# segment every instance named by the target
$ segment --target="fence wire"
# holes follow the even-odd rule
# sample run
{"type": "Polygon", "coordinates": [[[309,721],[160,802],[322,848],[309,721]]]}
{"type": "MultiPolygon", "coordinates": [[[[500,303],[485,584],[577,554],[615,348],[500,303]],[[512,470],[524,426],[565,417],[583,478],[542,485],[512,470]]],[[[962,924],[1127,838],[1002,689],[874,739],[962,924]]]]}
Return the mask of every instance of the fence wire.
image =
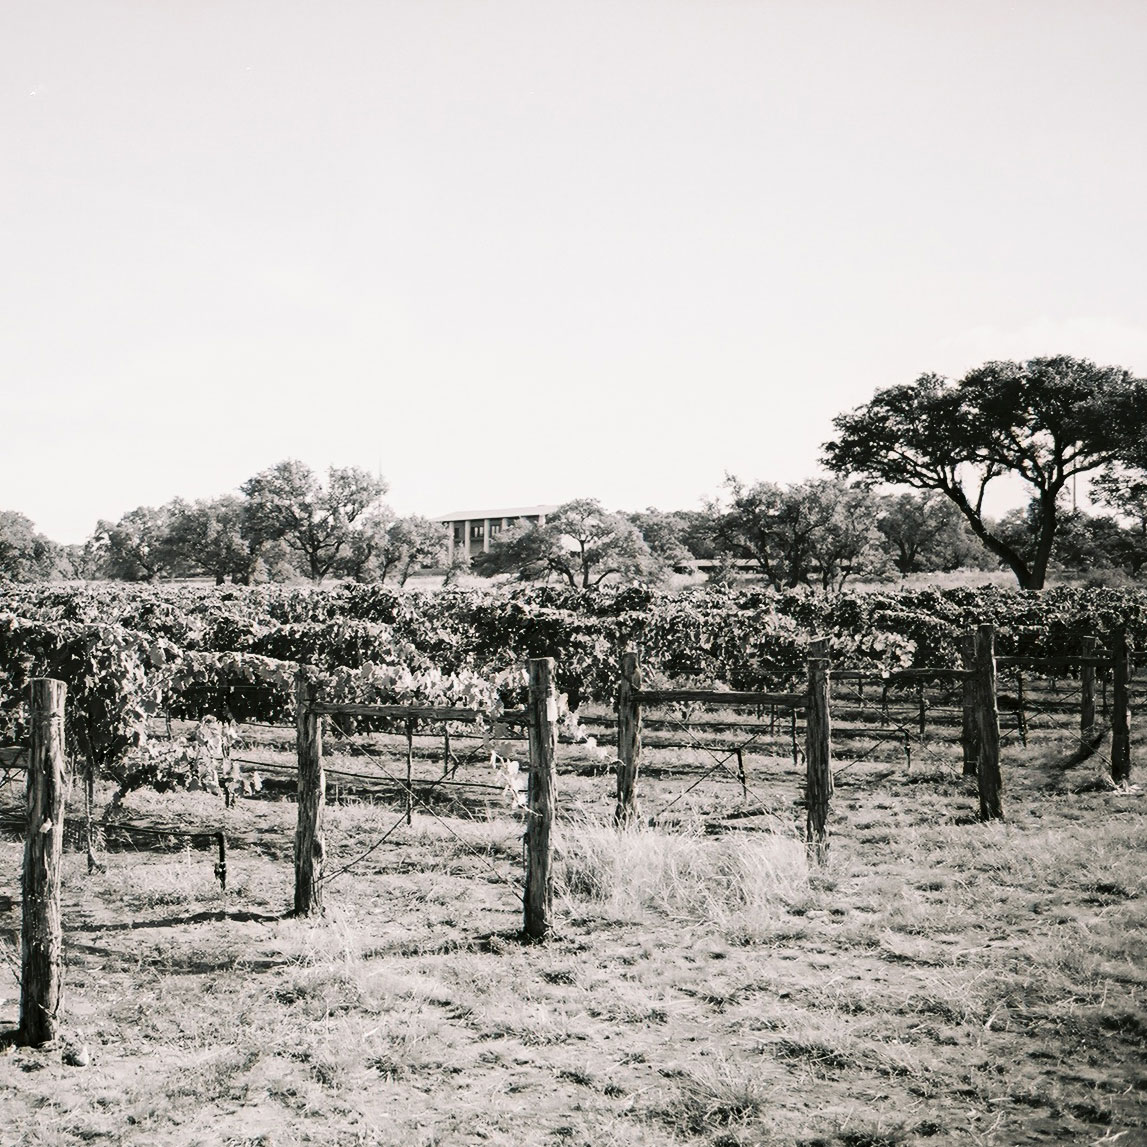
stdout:
{"type": "MultiPolygon", "coordinates": [[[[493,866],[487,855],[481,852],[462,836],[424,799],[425,795],[442,785],[450,774],[449,763],[441,776],[428,782],[421,782],[422,795],[414,789],[413,781],[407,782],[405,778],[394,777],[383,768],[384,758],[366,749],[365,755],[375,762],[380,775],[401,790],[411,804],[417,804],[453,838],[460,844],[465,852],[481,862],[486,869],[501,883],[510,888],[519,902],[525,904],[525,899],[521,891],[493,866]]],[[[392,826],[381,836],[359,854],[331,873],[323,873],[324,885],[351,871],[376,851],[408,821],[408,812],[404,810],[392,826]]],[[[471,820],[476,820],[468,810],[463,809],[471,820]]]]}
{"type": "MultiPolygon", "coordinates": [[[[684,733],[690,740],[695,748],[699,749],[713,758],[714,764],[671,800],[654,815],[653,820],[659,820],[666,812],[720,769],[726,768],[729,762],[740,754],[743,765],[743,754],[745,749],[761,739],[764,729],[757,731],[745,741],[730,749],[725,750],[725,756],[719,757],[713,747],[699,740],[688,723],[679,721],[672,717],[665,717],[664,720],[684,733]]],[[[784,823],[784,819],[768,807],[768,802],[756,791],[748,786],[747,775],[741,768],[736,778],[746,796],[751,793],[760,804],[762,813],[784,823]]]]}

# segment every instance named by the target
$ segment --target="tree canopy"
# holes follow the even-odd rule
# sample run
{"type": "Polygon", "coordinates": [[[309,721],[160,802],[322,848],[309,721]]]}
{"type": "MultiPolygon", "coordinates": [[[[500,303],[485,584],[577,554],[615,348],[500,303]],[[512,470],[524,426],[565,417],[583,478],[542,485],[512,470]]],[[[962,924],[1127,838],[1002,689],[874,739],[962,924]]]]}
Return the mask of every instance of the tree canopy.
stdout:
{"type": "Polygon", "coordinates": [[[35,581],[48,578],[57,572],[63,557],[58,546],[36,531],[34,523],[24,515],[16,511],[0,511],[0,581],[35,581]]]}
{"type": "Polygon", "coordinates": [[[476,555],[473,565],[476,571],[486,577],[512,571],[522,580],[535,580],[555,576],[572,587],[592,588],[611,578],[623,581],[656,581],[666,573],[665,564],[655,556],[635,526],[624,515],[607,512],[595,499],[578,499],[564,504],[548,516],[545,526],[521,525],[493,544],[488,553],[476,555]]]}
{"type": "Polygon", "coordinates": [[[1147,428],[1147,381],[1134,378],[1125,368],[1097,366],[1087,360],[1059,356],[1018,362],[989,362],[954,382],[934,374],[923,375],[913,383],[879,390],[868,403],[833,420],[838,436],[824,445],[825,464],[836,473],[941,492],[951,500],[981,542],[1013,571],[1022,588],[1043,588],[1059,520],[1058,497],[1073,477],[1133,457],[1147,428]],[[1032,487],[1035,519],[1031,546],[1021,550],[994,528],[983,510],[988,485],[1003,475],[1014,475],[1032,487]]]}
{"type": "Polygon", "coordinates": [[[281,540],[300,555],[310,578],[317,583],[333,569],[345,547],[350,544],[353,523],[386,492],[386,484],[359,467],[330,468],[325,487],[308,466],[296,460],[287,460],[259,473],[243,484],[242,490],[247,499],[244,509],[244,533],[256,545],[266,541],[281,540]]]}
{"type": "Polygon", "coordinates": [[[850,488],[838,482],[818,479],[787,486],[762,481],[748,487],[734,476],[726,480],[731,502],[725,509],[713,505],[714,535],[718,552],[755,562],[761,575],[777,590],[819,581],[824,590],[840,589],[849,576],[858,573],[878,574],[885,561],[876,527],[877,513],[875,498],[866,490],[850,488]]]}

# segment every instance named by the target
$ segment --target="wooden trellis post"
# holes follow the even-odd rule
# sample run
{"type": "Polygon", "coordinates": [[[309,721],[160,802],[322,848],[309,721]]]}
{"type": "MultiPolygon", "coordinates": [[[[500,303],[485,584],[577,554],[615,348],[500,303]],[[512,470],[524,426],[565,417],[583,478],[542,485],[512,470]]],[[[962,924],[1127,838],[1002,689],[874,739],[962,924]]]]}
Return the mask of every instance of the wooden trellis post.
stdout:
{"type": "Polygon", "coordinates": [[[408,826],[412,824],[413,800],[412,774],[413,770],[413,749],[414,719],[408,716],[405,727],[406,741],[406,778],[405,801],[405,818],[408,826]]]}
{"type": "Polygon", "coordinates": [[[806,843],[811,855],[821,864],[826,860],[828,847],[827,817],[833,786],[831,770],[831,748],[828,643],[826,638],[810,642],[808,668],[808,691],[806,701],[806,843]]]}
{"type": "Polygon", "coordinates": [[[64,826],[64,720],[66,684],[52,679],[34,679],[30,687],[30,741],[27,778],[27,821],[22,883],[21,984],[18,1043],[38,1047],[56,1038],[62,981],[61,967],[62,937],[60,902],[61,863],[64,826]]]}
{"type": "Polygon", "coordinates": [[[976,631],[969,631],[964,634],[961,649],[962,666],[966,675],[963,680],[962,697],[962,737],[963,767],[962,772],[964,776],[977,776],[979,744],[978,723],[976,704],[977,691],[974,675],[976,667],[976,631]]]}
{"type": "Polygon", "coordinates": [[[524,933],[529,940],[546,939],[552,930],[553,894],[552,856],[552,829],[556,799],[556,772],[555,767],[557,707],[557,695],[554,683],[554,662],[552,658],[540,658],[529,661],[529,729],[530,763],[526,835],[526,868],[524,910],[524,933]]]}
{"type": "Polygon", "coordinates": [[[1131,676],[1130,656],[1126,628],[1121,626],[1113,635],[1113,646],[1112,737],[1112,750],[1111,761],[1113,782],[1120,785],[1129,784],[1131,775],[1130,712],[1129,687],[1131,676]]]}
{"type": "Polygon", "coordinates": [[[642,705],[634,698],[641,685],[639,657],[636,651],[627,651],[621,656],[617,706],[618,722],[617,801],[615,811],[615,823],[620,826],[633,823],[638,817],[636,789],[641,749],[642,727],[642,705]]]}
{"type": "Polygon", "coordinates": [[[322,909],[322,884],[325,847],[323,820],[325,801],[325,776],[322,759],[321,718],[314,711],[315,689],[301,668],[296,679],[296,709],[298,776],[297,790],[298,814],[294,853],[295,877],[294,910],[296,915],[305,916],[321,913],[322,909]]]}
{"type": "MultiPolygon", "coordinates": [[[[1082,744],[1088,744],[1095,733],[1096,716],[1095,693],[1095,665],[1084,663],[1080,667],[1080,685],[1081,697],[1080,720],[1080,735],[1082,744]]],[[[1089,658],[1095,656],[1096,642],[1095,636],[1085,636],[1081,642],[1082,657],[1089,658]]]]}
{"type": "Polygon", "coordinates": [[[1028,744],[1026,715],[1025,682],[1022,669],[1017,668],[1016,674],[1017,692],[1017,729],[1021,743],[1025,748],[1028,744]]]}
{"type": "Polygon", "coordinates": [[[990,623],[979,626],[976,637],[976,675],[975,679],[979,742],[977,777],[981,820],[1003,819],[1002,800],[1002,786],[999,755],[1000,734],[996,693],[996,670],[994,640],[994,628],[990,623]]]}

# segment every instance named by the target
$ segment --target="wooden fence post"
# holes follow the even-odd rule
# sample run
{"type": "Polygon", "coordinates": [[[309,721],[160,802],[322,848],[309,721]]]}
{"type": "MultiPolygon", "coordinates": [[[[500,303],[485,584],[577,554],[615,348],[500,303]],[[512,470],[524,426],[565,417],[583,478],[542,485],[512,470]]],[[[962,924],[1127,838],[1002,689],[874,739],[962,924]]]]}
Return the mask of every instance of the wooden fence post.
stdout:
{"type": "Polygon", "coordinates": [[[529,731],[530,763],[526,836],[526,872],[524,906],[524,930],[526,938],[536,941],[547,938],[552,929],[553,889],[552,862],[552,830],[556,801],[556,743],[557,697],[554,681],[554,663],[552,658],[537,658],[529,661],[529,731]]]}
{"type": "Polygon", "coordinates": [[[1025,704],[1025,683],[1023,671],[1017,668],[1016,676],[1017,688],[1017,729],[1022,746],[1026,748],[1028,744],[1025,704]]]}
{"type": "Polygon", "coordinates": [[[823,864],[827,858],[828,843],[827,818],[833,787],[831,767],[830,688],[827,638],[810,642],[808,668],[808,690],[806,704],[806,841],[810,855],[823,864]]]}
{"type": "Polygon", "coordinates": [[[981,820],[1003,819],[1002,802],[1002,786],[999,755],[1000,735],[996,691],[996,668],[994,642],[994,626],[989,623],[979,626],[976,638],[976,663],[977,671],[975,679],[979,743],[977,778],[981,820]]]}
{"type": "MultiPolygon", "coordinates": [[[[1081,745],[1088,745],[1095,732],[1096,717],[1095,694],[1095,666],[1090,664],[1081,664],[1080,669],[1080,685],[1081,697],[1080,720],[1080,733],[1081,745]]],[[[1095,636],[1085,636],[1081,642],[1082,656],[1094,657],[1097,643],[1095,636]]]]}
{"type": "Polygon", "coordinates": [[[976,667],[976,631],[968,631],[963,637],[961,648],[962,667],[966,674],[963,680],[962,700],[963,710],[962,739],[963,765],[963,776],[977,776],[979,744],[978,723],[976,704],[976,685],[974,675],[976,667]]]}
{"type": "Polygon", "coordinates": [[[640,690],[641,678],[638,652],[630,650],[621,655],[617,706],[618,724],[617,801],[615,811],[615,825],[622,826],[633,823],[638,815],[636,788],[641,749],[642,727],[642,707],[634,697],[635,691],[640,690]]]}
{"type": "Polygon", "coordinates": [[[296,709],[298,776],[297,790],[298,814],[294,853],[295,873],[294,911],[296,915],[305,916],[321,913],[322,909],[322,884],[325,849],[323,822],[325,799],[325,776],[322,760],[322,739],[320,718],[313,710],[315,688],[300,667],[296,680],[296,709]]]}
{"type": "Polygon", "coordinates": [[[1112,724],[1112,753],[1111,757],[1112,781],[1119,786],[1129,784],[1131,775],[1130,714],[1129,687],[1131,675],[1130,655],[1126,627],[1120,627],[1113,635],[1113,669],[1112,724]]]}
{"type": "Polygon", "coordinates": [[[406,723],[405,731],[406,737],[406,777],[405,810],[406,825],[411,825],[414,799],[412,783],[413,751],[414,719],[408,716],[406,723]]]}
{"type": "Polygon", "coordinates": [[[64,826],[64,721],[66,684],[52,679],[34,679],[30,686],[30,742],[27,777],[27,821],[22,883],[21,984],[18,1043],[38,1047],[56,1039],[62,980],[61,972],[62,932],[60,904],[61,861],[64,826]]]}

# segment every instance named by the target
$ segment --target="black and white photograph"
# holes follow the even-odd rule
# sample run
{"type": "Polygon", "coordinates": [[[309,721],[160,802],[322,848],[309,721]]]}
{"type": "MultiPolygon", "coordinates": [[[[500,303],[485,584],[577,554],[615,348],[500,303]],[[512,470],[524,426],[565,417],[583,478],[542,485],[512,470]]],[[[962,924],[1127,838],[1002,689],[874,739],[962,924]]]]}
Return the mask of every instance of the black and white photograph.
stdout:
{"type": "Polygon", "coordinates": [[[1147,1147],[1147,794],[1143,782],[1147,685],[1147,3],[1118,0],[0,0],[0,1145],[31,1147],[1147,1147]]]}

